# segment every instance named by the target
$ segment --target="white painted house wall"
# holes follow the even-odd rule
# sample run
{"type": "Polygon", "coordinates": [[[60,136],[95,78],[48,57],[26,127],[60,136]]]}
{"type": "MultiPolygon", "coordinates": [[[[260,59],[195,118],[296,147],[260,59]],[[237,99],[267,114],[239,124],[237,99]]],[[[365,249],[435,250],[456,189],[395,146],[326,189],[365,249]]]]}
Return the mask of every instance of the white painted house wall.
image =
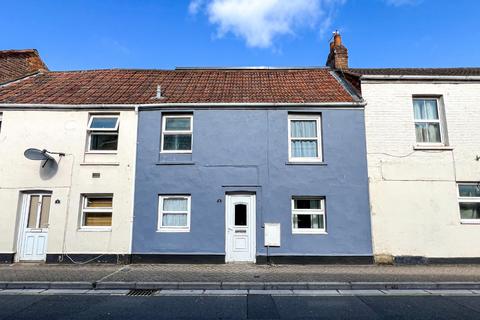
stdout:
{"type": "Polygon", "coordinates": [[[64,253],[85,254],[129,254],[131,244],[135,152],[136,148],[137,117],[133,109],[125,111],[113,110],[107,113],[118,113],[120,117],[118,151],[114,154],[86,154],[87,130],[89,114],[96,111],[76,110],[13,110],[0,108],[3,113],[3,121],[0,134],[0,204],[0,253],[18,253],[17,242],[19,228],[22,191],[35,190],[52,191],[52,202],[50,210],[47,253],[56,254],[64,253]],[[82,193],[113,193],[113,212],[111,231],[88,231],[80,230],[80,215],[81,197],[82,193]],[[59,161],[58,171],[52,178],[42,178],[39,173],[41,162],[26,159],[23,154],[27,148],[35,148],[67,153],[59,161]],[[100,178],[92,178],[92,173],[100,173],[100,178]],[[56,199],[61,203],[55,204],[56,199]]]}
{"type": "Polygon", "coordinates": [[[365,80],[362,84],[362,94],[367,103],[365,114],[366,122],[367,150],[374,250],[376,256],[386,255],[401,256],[418,256],[435,258],[480,257],[480,224],[461,224],[460,213],[457,196],[457,182],[480,182],[480,162],[475,157],[480,154],[480,81],[441,82],[437,81],[393,81],[365,80]],[[414,150],[416,143],[412,96],[438,96],[442,99],[445,115],[445,122],[449,148],[426,150],[414,150]]]}

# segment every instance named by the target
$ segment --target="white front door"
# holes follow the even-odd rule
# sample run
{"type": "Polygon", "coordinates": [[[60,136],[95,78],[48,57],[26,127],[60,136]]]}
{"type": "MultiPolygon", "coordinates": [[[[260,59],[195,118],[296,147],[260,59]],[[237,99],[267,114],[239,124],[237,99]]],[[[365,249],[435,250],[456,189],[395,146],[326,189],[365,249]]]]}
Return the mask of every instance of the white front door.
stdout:
{"type": "Polygon", "coordinates": [[[40,261],[45,260],[46,256],[47,241],[48,235],[48,223],[51,200],[51,195],[38,193],[34,194],[25,194],[25,198],[23,204],[23,218],[22,229],[20,233],[19,244],[19,261],[40,261]]]}
{"type": "Polygon", "coordinates": [[[255,262],[256,255],[255,230],[255,221],[256,217],[255,202],[255,194],[240,194],[236,195],[226,195],[226,262],[255,262]]]}

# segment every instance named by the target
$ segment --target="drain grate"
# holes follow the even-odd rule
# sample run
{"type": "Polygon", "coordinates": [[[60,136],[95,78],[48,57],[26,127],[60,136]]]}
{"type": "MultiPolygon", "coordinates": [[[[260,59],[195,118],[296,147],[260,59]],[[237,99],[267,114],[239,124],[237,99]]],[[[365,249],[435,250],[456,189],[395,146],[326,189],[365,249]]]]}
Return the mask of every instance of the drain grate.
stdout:
{"type": "Polygon", "coordinates": [[[133,289],[128,292],[127,296],[151,296],[156,292],[159,290],[151,289],[133,289]]]}

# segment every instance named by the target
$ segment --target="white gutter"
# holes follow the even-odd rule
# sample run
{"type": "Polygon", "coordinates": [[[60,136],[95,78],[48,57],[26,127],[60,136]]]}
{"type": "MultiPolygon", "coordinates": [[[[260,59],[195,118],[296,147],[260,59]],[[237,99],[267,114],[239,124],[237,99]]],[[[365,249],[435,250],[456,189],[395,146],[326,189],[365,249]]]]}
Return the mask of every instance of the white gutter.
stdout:
{"type": "Polygon", "coordinates": [[[480,81],[480,76],[450,76],[428,75],[363,75],[359,78],[362,80],[450,80],[471,81],[480,81]]]}
{"type": "Polygon", "coordinates": [[[0,108],[23,108],[30,109],[28,108],[59,109],[129,109],[138,110],[138,108],[160,108],[183,107],[262,107],[339,107],[362,107],[367,104],[363,100],[358,102],[319,102],[307,103],[309,102],[301,103],[163,103],[141,104],[26,104],[4,103],[0,103],[0,108]]]}

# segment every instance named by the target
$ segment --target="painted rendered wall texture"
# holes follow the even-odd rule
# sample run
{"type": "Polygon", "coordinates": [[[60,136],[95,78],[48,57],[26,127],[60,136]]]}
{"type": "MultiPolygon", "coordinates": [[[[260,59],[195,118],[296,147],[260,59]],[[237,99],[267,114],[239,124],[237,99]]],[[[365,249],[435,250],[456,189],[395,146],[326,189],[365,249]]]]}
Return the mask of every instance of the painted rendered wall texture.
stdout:
{"type": "Polygon", "coordinates": [[[130,253],[131,234],[133,186],[136,134],[136,114],[132,111],[112,112],[120,114],[119,145],[117,154],[85,154],[86,137],[89,111],[3,110],[3,122],[0,137],[0,148],[2,152],[0,159],[0,215],[2,219],[0,226],[0,253],[17,253],[17,239],[20,210],[21,191],[40,190],[52,192],[52,203],[50,211],[47,253],[130,253]],[[81,193],[114,193],[112,231],[84,231],[79,229],[81,197],[81,193]],[[57,172],[50,176],[42,175],[40,168],[41,162],[26,159],[22,154],[26,148],[46,149],[50,151],[65,152],[67,155],[59,160],[57,172]],[[100,178],[92,179],[93,172],[100,173],[100,178]],[[61,203],[53,204],[58,199],[61,203]]]}
{"type": "Polygon", "coordinates": [[[193,111],[193,153],[185,155],[170,155],[160,154],[161,124],[162,111],[141,111],[139,115],[139,132],[138,136],[136,186],[132,253],[181,254],[214,254],[223,255],[225,251],[225,193],[236,191],[255,191],[257,196],[257,255],[265,255],[262,225],[267,222],[281,222],[281,248],[271,248],[271,255],[372,255],[366,164],[363,109],[321,109],[305,108],[303,112],[322,113],[324,165],[288,164],[288,110],[197,109],[193,111]],[[326,220],[328,235],[292,235],[291,212],[291,197],[303,195],[326,197],[326,220]],[[190,194],[192,198],[191,229],[189,233],[167,233],[157,232],[159,194],[190,194]]]}
{"type": "Polygon", "coordinates": [[[461,224],[457,193],[457,182],[480,182],[480,163],[474,159],[480,152],[480,140],[476,131],[480,126],[480,114],[478,110],[480,98],[480,84],[476,82],[447,83],[443,82],[378,82],[368,81],[362,83],[362,94],[368,104],[365,111],[366,123],[367,144],[374,251],[378,255],[441,257],[480,257],[480,248],[474,244],[480,242],[480,225],[461,224]],[[454,150],[413,150],[416,143],[412,95],[427,96],[441,96],[445,113],[448,144],[454,150]]]}

